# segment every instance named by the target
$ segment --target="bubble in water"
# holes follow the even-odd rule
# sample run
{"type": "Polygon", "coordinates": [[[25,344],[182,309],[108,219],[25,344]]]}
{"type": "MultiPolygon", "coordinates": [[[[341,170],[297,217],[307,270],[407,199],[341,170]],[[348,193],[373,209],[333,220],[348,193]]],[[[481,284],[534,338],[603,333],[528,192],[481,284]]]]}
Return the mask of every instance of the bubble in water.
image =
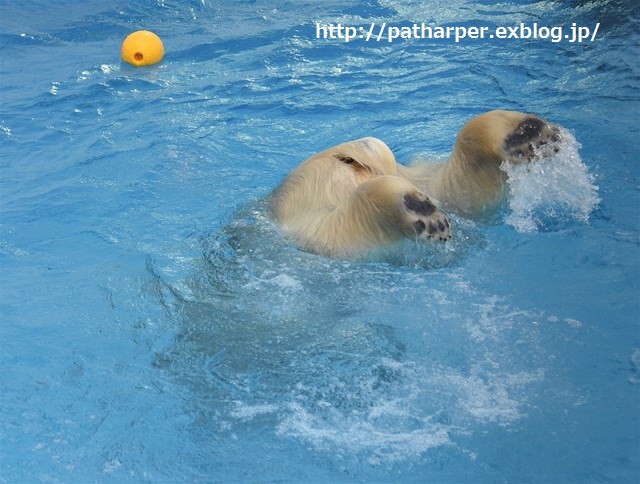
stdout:
{"type": "Polygon", "coordinates": [[[587,223],[591,212],[600,201],[597,195],[598,188],[593,177],[588,171],[578,153],[580,145],[572,134],[565,130],[561,130],[560,152],[552,158],[542,159],[532,163],[516,165],[505,161],[500,168],[507,173],[509,190],[508,201],[508,212],[506,222],[520,232],[534,232],[574,221],[587,223]]]}

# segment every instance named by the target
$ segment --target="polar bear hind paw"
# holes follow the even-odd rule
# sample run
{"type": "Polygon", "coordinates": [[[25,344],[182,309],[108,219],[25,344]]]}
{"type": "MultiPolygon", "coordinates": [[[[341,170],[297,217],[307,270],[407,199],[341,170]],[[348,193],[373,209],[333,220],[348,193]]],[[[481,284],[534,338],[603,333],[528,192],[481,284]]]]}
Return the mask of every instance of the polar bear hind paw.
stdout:
{"type": "Polygon", "coordinates": [[[419,193],[414,194],[408,194],[404,196],[404,207],[406,211],[406,218],[409,223],[410,229],[406,231],[409,237],[425,240],[436,240],[445,241],[451,238],[450,222],[448,216],[436,208],[429,198],[419,193]]]}
{"type": "Polygon", "coordinates": [[[528,116],[519,123],[515,130],[508,135],[504,141],[504,148],[510,158],[525,161],[532,161],[539,158],[550,158],[558,153],[560,139],[558,127],[548,123],[541,119],[533,116],[528,116]]]}

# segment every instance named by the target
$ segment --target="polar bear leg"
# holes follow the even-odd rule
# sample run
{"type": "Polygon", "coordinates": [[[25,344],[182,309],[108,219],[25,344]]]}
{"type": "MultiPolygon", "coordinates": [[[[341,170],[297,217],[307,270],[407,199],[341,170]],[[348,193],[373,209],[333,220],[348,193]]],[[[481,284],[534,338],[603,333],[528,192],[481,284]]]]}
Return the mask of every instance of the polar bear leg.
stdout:
{"type": "Polygon", "coordinates": [[[375,224],[374,229],[378,232],[392,233],[396,231],[405,237],[414,238],[440,240],[448,240],[450,236],[450,224],[447,216],[436,207],[429,197],[418,190],[413,184],[401,177],[388,175],[373,178],[359,186],[346,206],[351,211],[354,218],[362,218],[375,224]]]}
{"type": "Polygon", "coordinates": [[[451,236],[450,223],[447,215],[440,211],[429,198],[406,179],[391,174],[372,178],[358,186],[350,197],[330,212],[321,215],[312,234],[307,239],[307,246],[313,246],[312,251],[337,255],[347,255],[376,246],[392,243],[403,238],[427,240],[448,240],[451,236]]]}
{"type": "Polygon", "coordinates": [[[430,199],[420,192],[404,195],[403,199],[405,211],[402,218],[410,223],[405,226],[410,226],[413,231],[405,234],[411,238],[417,238],[425,240],[433,239],[442,241],[447,240],[451,237],[450,223],[448,217],[442,212],[437,209],[430,199]]]}
{"type": "Polygon", "coordinates": [[[537,157],[551,157],[558,151],[559,133],[558,127],[537,116],[513,111],[495,110],[477,116],[468,121],[459,133],[452,155],[459,162],[471,162],[476,165],[490,163],[499,165],[503,161],[510,161],[516,163],[533,161],[537,157]]]}
{"type": "Polygon", "coordinates": [[[495,110],[477,116],[468,121],[458,134],[451,156],[443,163],[417,163],[408,167],[398,166],[398,173],[408,179],[421,191],[438,200],[443,208],[448,211],[469,216],[490,214],[499,206],[506,193],[507,175],[501,167],[504,162],[516,164],[534,162],[540,159],[554,157],[560,148],[559,127],[534,115],[511,111],[495,110]]]}

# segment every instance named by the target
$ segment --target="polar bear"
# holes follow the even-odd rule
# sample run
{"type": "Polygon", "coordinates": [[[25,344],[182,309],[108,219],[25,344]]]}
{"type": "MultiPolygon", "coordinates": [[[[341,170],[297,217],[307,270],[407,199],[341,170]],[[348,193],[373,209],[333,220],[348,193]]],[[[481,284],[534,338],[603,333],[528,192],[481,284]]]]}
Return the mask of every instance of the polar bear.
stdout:
{"type": "Polygon", "coordinates": [[[271,196],[271,203],[277,222],[302,250],[332,257],[349,258],[381,245],[390,244],[403,238],[446,241],[452,236],[451,223],[445,211],[467,216],[493,209],[499,205],[505,193],[506,175],[500,166],[505,161],[517,164],[551,156],[559,149],[559,128],[540,117],[512,111],[495,110],[480,115],[468,121],[460,131],[448,161],[437,163],[420,163],[409,166],[399,165],[387,144],[375,138],[365,138],[340,144],[308,158],[289,174],[271,196]]]}

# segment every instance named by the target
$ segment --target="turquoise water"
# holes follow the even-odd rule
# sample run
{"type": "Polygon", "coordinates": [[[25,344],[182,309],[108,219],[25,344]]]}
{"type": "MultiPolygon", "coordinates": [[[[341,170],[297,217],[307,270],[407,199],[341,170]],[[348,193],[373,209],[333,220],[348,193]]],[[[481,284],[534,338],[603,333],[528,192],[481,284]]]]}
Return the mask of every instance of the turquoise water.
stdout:
{"type": "Polygon", "coordinates": [[[41,0],[29,5],[10,1],[0,4],[0,338],[0,482],[636,482],[640,475],[640,293],[638,164],[639,12],[635,1],[424,2],[420,1],[231,2],[109,1],[82,2],[41,0]],[[299,252],[280,236],[263,205],[263,198],[304,158],[333,144],[369,135],[385,140],[400,161],[446,156],[464,120],[494,107],[534,112],[565,127],[569,134],[562,157],[527,171],[509,171],[511,193],[502,213],[488,224],[453,216],[457,236],[444,246],[404,244],[361,261],[337,261],[299,252]],[[501,27],[526,24],[599,27],[595,41],[397,39],[392,42],[316,38],[317,23],[363,27],[428,25],[501,27]],[[119,62],[120,44],[127,34],[144,27],[161,36],[167,53],[161,64],[137,69],[119,62]]]}

